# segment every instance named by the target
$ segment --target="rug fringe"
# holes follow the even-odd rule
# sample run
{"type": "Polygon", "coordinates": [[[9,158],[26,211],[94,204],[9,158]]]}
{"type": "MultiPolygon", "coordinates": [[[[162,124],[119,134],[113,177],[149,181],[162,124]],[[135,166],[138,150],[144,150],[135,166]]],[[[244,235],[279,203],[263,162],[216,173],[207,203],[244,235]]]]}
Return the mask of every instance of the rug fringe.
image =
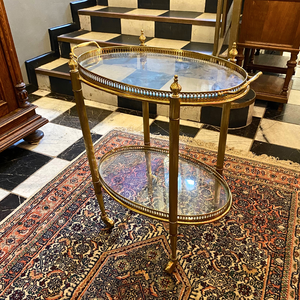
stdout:
{"type": "MultiPolygon", "coordinates": [[[[253,161],[275,166],[280,166],[292,170],[300,172],[300,164],[289,160],[281,160],[277,157],[269,156],[265,154],[259,155],[253,153],[249,151],[242,150],[232,147],[226,146],[225,154],[235,156],[253,161]]],[[[199,147],[209,150],[217,152],[218,144],[211,142],[205,142],[189,137],[184,136],[180,136],[180,143],[185,144],[188,146],[192,146],[199,147]]],[[[111,132],[116,131],[121,131],[139,135],[143,138],[143,134],[142,132],[130,127],[126,128],[121,127],[117,127],[110,131],[111,132]]],[[[168,141],[169,137],[167,136],[150,134],[151,138],[162,139],[168,141]]],[[[106,133],[107,135],[109,132],[106,133]]]]}

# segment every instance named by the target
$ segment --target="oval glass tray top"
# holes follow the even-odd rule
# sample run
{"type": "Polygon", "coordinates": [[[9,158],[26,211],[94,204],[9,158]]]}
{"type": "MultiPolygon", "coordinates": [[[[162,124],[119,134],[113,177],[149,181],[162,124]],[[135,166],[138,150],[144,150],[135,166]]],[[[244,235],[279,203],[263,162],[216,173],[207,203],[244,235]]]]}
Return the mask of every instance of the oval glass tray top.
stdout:
{"type": "Polygon", "coordinates": [[[223,59],[199,53],[189,51],[168,49],[144,46],[145,47],[132,46],[130,47],[112,47],[100,48],[88,51],[82,54],[78,57],[78,66],[81,76],[87,81],[112,91],[128,94],[142,98],[161,100],[168,102],[171,95],[170,86],[173,82],[174,74],[178,75],[179,83],[182,87],[181,100],[182,103],[217,102],[228,100],[225,92],[229,92],[231,100],[235,95],[231,95],[236,92],[238,96],[247,89],[247,73],[239,66],[223,59]]]}
{"type": "MultiPolygon", "coordinates": [[[[167,150],[153,147],[148,148],[141,146],[131,146],[115,149],[109,152],[102,157],[99,165],[100,181],[107,192],[116,200],[130,209],[147,216],[168,222],[169,218],[169,158],[167,150]]],[[[205,223],[219,219],[229,211],[232,203],[232,197],[228,186],[224,179],[212,168],[196,160],[186,156],[180,155],[179,160],[178,191],[178,223],[185,224],[198,224],[205,223]]]]}

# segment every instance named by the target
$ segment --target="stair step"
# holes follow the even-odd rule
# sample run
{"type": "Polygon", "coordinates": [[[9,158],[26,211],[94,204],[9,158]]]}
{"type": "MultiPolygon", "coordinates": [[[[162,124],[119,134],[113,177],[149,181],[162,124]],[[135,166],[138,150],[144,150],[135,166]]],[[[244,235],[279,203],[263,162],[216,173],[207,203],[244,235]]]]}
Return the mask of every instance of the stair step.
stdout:
{"type": "MultiPolygon", "coordinates": [[[[140,45],[139,36],[134,35],[120,34],[109,33],[103,32],[98,32],[83,30],[79,30],[74,32],[69,33],[58,36],[58,42],[64,42],[76,44],[88,41],[97,41],[100,46],[127,45],[140,45]]],[[[146,42],[154,38],[150,37],[146,37],[146,42]]]]}
{"type": "Polygon", "coordinates": [[[89,31],[107,33],[139,36],[142,28],[146,37],[163,38],[196,42],[210,43],[214,43],[214,35],[216,19],[216,14],[197,11],[182,11],[162,10],[133,8],[96,6],[78,11],[81,29],[89,31]]]}
{"type": "MultiPolygon", "coordinates": [[[[140,45],[139,39],[142,28],[146,37],[145,45],[156,47],[179,49],[200,52],[211,55],[213,51],[214,35],[216,19],[216,12],[209,7],[215,0],[188,1],[185,3],[181,0],[126,0],[122,1],[114,0],[102,1],[97,2],[109,5],[100,5],[78,10],[78,14],[80,22],[80,30],[58,36],[61,58],[35,69],[40,90],[45,89],[57,93],[73,95],[70,79],[68,61],[71,47],[83,42],[95,41],[102,47],[113,46],[140,45]]],[[[140,102],[103,92],[95,89],[83,83],[82,87],[84,98],[127,109],[140,109],[140,102]]],[[[199,122],[200,108],[194,109],[192,114],[192,109],[185,108],[182,118],[199,122]]],[[[153,104],[151,108],[153,114],[168,115],[165,106],[153,104]]],[[[94,46],[75,49],[76,56],[95,47],[94,46]]],[[[222,52],[226,50],[227,46],[223,46],[222,52]]]]}
{"type": "Polygon", "coordinates": [[[62,84],[62,88],[61,93],[65,93],[70,95],[72,91],[70,81],[69,68],[68,63],[69,59],[64,58],[60,58],[41,66],[35,69],[39,89],[46,90],[54,92],[56,87],[56,92],[58,92],[57,87],[54,86],[57,81],[59,78],[59,85],[62,84]]]}
{"type": "Polygon", "coordinates": [[[137,8],[137,9],[118,7],[111,7],[97,6],[89,8],[85,9],[82,9],[78,11],[79,16],[83,16],[85,15],[98,17],[113,18],[125,19],[138,20],[153,21],[171,23],[176,23],[198,25],[213,26],[214,28],[216,21],[216,13],[209,13],[193,11],[179,11],[165,10],[143,9],[137,8]]]}
{"type": "MultiPolygon", "coordinates": [[[[218,1],[216,0],[192,0],[188,1],[180,0],[121,0],[123,1],[117,0],[98,0],[97,3],[99,8],[102,7],[121,7],[134,9],[135,8],[145,9],[162,10],[169,10],[176,11],[180,10],[191,11],[201,11],[205,12],[216,13],[218,1]]],[[[230,6],[233,0],[228,0],[230,6]]]]}
{"type": "MultiPolygon", "coordinates": [[[[80,30],[78,31],[62,35],[57,38],[60,44],[61,56],[65,58],[69,58],[70,49],[77,44],[84,42],[91,41],[96,41],[100,47],[114,46],[135,45],[140,45],[139,36],[130,35],[124,34],[116,34],[101,32],[92,32],[84,30],[80,30]]],[[[150,46],[168,48],[188,50],[192,51],[199,52],[206,54],[211,55],[213,51],[213,43],[199,42],[188,41],[159,38],[155,38],[147,37],[145,45],[150,46]]],[[[86,48],[78,49],[76,51],[76,55],[93,48],[86,48]]],[[[221,53],[227,49],[226,45],[222,47],[221,53]]]]}

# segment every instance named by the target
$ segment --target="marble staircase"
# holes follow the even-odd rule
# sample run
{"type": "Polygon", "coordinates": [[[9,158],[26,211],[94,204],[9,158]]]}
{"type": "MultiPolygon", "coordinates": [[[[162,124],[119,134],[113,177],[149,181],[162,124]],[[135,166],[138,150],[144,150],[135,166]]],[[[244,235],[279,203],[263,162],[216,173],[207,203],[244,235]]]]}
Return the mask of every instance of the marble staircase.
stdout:
{"type": "MultiPolygon", "coordinates": [[[[38,88],[62,94],[73,95],[69,73],[68,61],[71,47],[82,42],[95,41],[102,47],[124,45],[139,45],[139,38],[142,28],[146,36],[146,45],[150,46],[170,48],[201,52],[207,54],[212,54],[216,19],[217,1],[207,0],[198,1],[166,0],[156,0],[146,1],[142,0],[106,1],[100,0],[95,5],[78,9],[76,17],[79,21],[79,29],[57,35],[57,41],[59,52],[59,58],[35,68],[38,88]]],[[[140,102],[105,93],[83,84],[83,95],[87,99],[130,110],[142,110],[140,102]]],[[[208,107],[195,109],[187,107],[183,109],[181,116],[185,119],[198,122],[203,122],[218,125],[220,118],[220,110],[217,114],[208,107]]],[[[149,112],[156,115],[168,116],[168,111],[164,105],[158,105],[152,104],[149,112]]],[[[241,127],[249,124],[249,116],[250,109],[247,104],[243,109],[243,121],[234,124],[230,127],[241,127]]],[[[90,48],[86,47],[77,50],[86,51],[90,48]]],[[[237,116],[241,115],[241,111],[236,111],[237,116]]]]}

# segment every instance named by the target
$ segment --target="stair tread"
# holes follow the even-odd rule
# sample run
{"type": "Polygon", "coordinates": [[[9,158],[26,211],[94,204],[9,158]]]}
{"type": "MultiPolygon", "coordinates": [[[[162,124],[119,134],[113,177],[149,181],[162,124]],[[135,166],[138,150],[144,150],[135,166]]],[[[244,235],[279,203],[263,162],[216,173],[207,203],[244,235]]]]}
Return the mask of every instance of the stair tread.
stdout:
{"type": "Polygon", "coordinates": [[[216,14],[198,11],[188,11],[166,10],[149,9],[137,8],[113,7],[107,6],[96,6],[92,7],[78,10],[78,15],[87,15],[103,17],[132,19],[157,21],[166,22],[184,23],[198,25],[202,25],[206,23],[214,26],[216,19],[216,14]]]}
{"type": "MultiPolygon", "coordinates": [[[[78,43],[90,41],[96,41],[101,45],[106,44],[107,46],[114,45],[140,45],[139,36],[130,35],[124,34],[114,34],[102,32],[96,32],[92,31],[88,32],[85,30],[81,31],[80,29],[79,31],[70,33],[71,34],[65,34],[58,37],[59,41],[74,43],[78,43]]],[[[150,37],[146,37],[146,45],[151,46],[171,48],[181,49],[188,50],[205,53],[206,54],[212,54],[213,50],[213,44],[201,42],[195,42],[179,40],[158,38],[150,37]]],[[[226,50],[227,46],[223,46],[221,53],[226,50]]]]}
{"type": "Polygon", "coordinates": [[[36,70],[40,69],[49,70],[53,70],[58,67],[60,67],[60,66],[68,63],[69,59],[63,58],[59,57],[61,58],[56,59],[51,62],[40,66],[41,67],[36,68],[36,70]]]}

